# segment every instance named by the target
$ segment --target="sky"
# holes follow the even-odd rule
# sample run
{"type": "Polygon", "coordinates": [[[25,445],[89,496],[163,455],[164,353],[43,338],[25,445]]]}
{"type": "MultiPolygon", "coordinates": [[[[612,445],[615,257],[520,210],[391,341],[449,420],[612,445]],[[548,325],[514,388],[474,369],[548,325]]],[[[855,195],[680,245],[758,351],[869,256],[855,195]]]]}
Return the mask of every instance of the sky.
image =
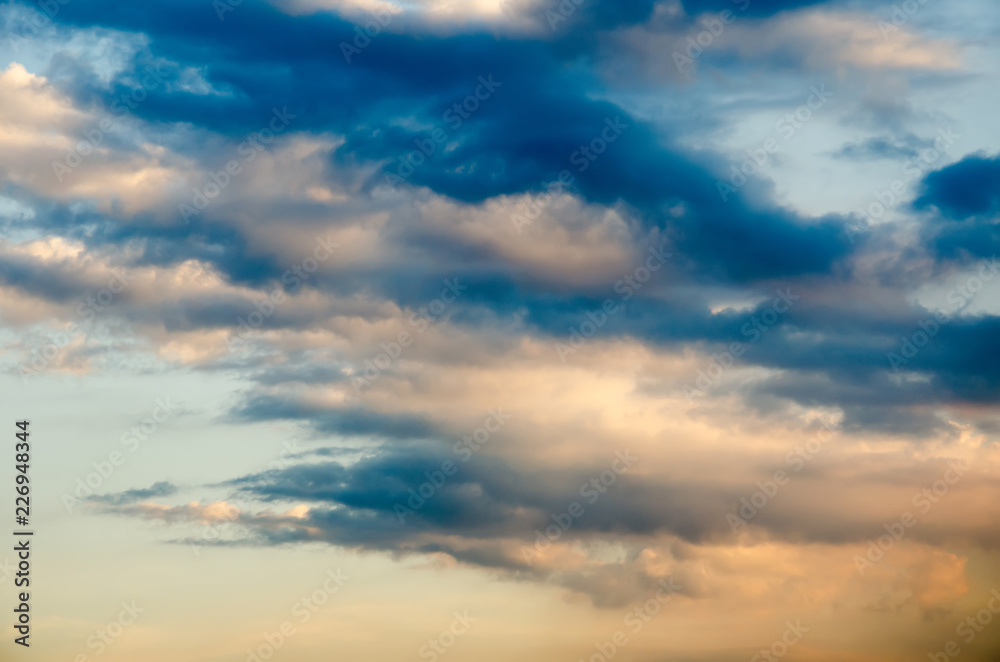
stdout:
{"type": "MultiPolygon", "coordinates": [[[[104,0],[50,0],[0,5],[0,398],[7,422],[32,421],[32,651],[5,637],[0,658],[77,662],[325,662],[331,659],[565,662],[811,662],[996,661],[1000,651],[1000,351],[1000,125],[1000,15],[987,0],[468,0],[161,0],[125,5],[104,0]]],[[[15,604],[14,552],[0,552],[3,611],[15,604]]]]}

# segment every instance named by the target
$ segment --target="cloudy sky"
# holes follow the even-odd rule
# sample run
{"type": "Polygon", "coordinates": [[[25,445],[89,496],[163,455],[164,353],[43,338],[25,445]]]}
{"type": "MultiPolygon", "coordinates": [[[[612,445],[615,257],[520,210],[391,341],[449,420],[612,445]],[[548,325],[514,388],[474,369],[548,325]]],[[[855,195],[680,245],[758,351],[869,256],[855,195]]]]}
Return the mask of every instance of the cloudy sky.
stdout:
{"type": "MultiPolygon", "coordinates": [[[[709,662],[780,659],[808,662],[994,661],[1000,650],[1000,460],[1000,124],[1000,14],[989,0],[466,0],[164,0],[125,4],[103,0],[49,0],[0,6],[0,394],[6,419],[33,422],[33,654],[37,660],[187,662],[375,660],[709,662]]],[[[12,552],[0,552],[4,610],[13,601],[12,552]]],[[[27,656],[6,637],[3,659],[27,656]]]]}

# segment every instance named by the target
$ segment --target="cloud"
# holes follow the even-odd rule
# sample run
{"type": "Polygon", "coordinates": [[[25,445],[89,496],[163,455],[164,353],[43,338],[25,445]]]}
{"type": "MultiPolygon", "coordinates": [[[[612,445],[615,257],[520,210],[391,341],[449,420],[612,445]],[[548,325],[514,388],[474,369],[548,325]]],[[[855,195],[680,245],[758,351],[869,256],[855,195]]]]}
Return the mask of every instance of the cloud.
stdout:
{"type": "Polygon", "coordinates": [[[857,142],[849,143],[833,153],[834,158],[858,161],[897,160],[913,159],[917,158],[921,149],[933,146],[933,141],[923,140],[911,134],[900,139],[896,139],[892,137],[873,137],[857,142]]]}
{"type": "Polygon", "coordinates": [[[111,506],[123,506],[155,498],[173,496],[179,489],[170,482],[160,481],[144,489],[132,489],[117,493],[94,495],[87,497],[89,501],[107,504],[111,506]]]}
{"type": "Polygon", "coordinates": [[[589,596],[599,608],[623,607],[651,590],[660,578],[678,577],[684,595],[700,601],[757,589],[747,577],[737,587],[715,573],[765,575],[775,570],[747,557],[777,553],[792,558],[805,548],[819,554],[843,577],[840,590],[847,601],[876,606],[883,588],[896,592],[892,600],[914,601],[929,612],[953,603],[962,590],[964,560],[938,550],[939,546],[995,546],[998,540],[983,524],[996,514],[976,510],[995,490],[988,473],[975,467],[989,456],[970,439],[962,446],[978,460],[966,463],[958,483],[934,502],[919,499],[919,488],[932,485],[959,464],[936,459],[901,464],[899,455],[860,467],[864,443],[841,439],[799,473],[785,465],[792,481],[735,536],[727,518],[748,494],[770,479],[776,467],[763,465],[744,480],[722,474],[718,463],[714,480],[677,480],[649,474],[654,456],[643,457],[602,492],[576,490],[608,467],[595,463],[573,468],[519,468],[499,457],[475,456],[467,462],[427,446],[386,448],[350,463],[321,460],[246,476],[229,483],[239,492],[227,502],[169,507],[150,503],[107,508],[107,512],[168,522],[229,523],[235,528],[221,544],[278,546],[311,542],[396,555],[444,555],[461,563],[502,573],[511,579],[546,583],[589,596]],[[920,521],[887,557],[861,579],[854,558],[866,554],[871,540],[884,533],[883,525],[898,521],[905,509],[920,521]],[[574,500],[584,513],[564,526],[552,526],[567,514],[574,500]],[[288,507],[284,512],[251,509],[248,501],[288,507]],[[712,577],[698,577],[697,568],[707,562],[714,568],[712,577]],[[449,460],[458,468],[447,477],[435,478],[449,460]],[[910,567],[910,579],[900,584],[900,569],[910,567]]]}
{"type": "Polygon", "coordinates": [[[743,58],[753,60],[766,60],[775,64],[782,62],[799,62],[805,69],[828,70],[843,66],[861,69],[955,70],[960,66],[959,50],[955,44],[945,40],[932,40],[901,29],[884,34],[877,21],[868,15],[843,13],[823,10],[786,14],[771,21],[757,24],[739,23],[732,26],[722,37],[720,47],[731,48],[743,58]]]}
{"type": "Polygon", "coordinates": [[[894,71],[954,72],[960,68],[960,46],[952,41],[930,38],[899,28],[886,32],[881,29],[877,17],[833,8],[804,8],[764,18],[752,11],[757,3],[750,2],[745,12],[733,4],[702,15],[696,21],[677,12],[662,12],[647,23],[629,26],[603,36],[603,65],[609,73],[609,83],[653,81],[688,82],[702,74],[786,70],[792,73],[813,75],[817,72],[836,75],[841,85],[875,76],[884,76],[894,71]],[[845,81],[845,71],[851,71],[854,75],[845,81]]]}
{"type": "MultiPolygon", "coordinates": [[[[12,120],[0,132],[0,194],[0,312],[13,336],[9,355],[31,356],[33,339],[72,323],[79,304],[117,269],[127,269],[131,283],[100,318],[136,334],[107,354],[234,385],[213,423],[303,433],[311,447],[271,472],[221,476],[193,501],[170,482],[92,498],[93,511],[172,525],[180,541],[207,544],[206,531],[224,530],[219,546],[329,545],[361,553],[462,565],[609,609],[624,608],[675,575],[685,607],[719,627],[728,614],[747,631],[791,608],[901,619],[872,639],[911,641],[913,622],[939,623],[968,594],[984,550],[994,549],[997,375],[997,319],[986,302],[928,330],[936,308],[924,289],[966,274],[969,258],[995,249],[997,159],[978,153],[924,177],[914,206],[851,242],[844,213],[800,211],[781,197],[781,174],[724,201],[717,190],[734,140],[757,133],[757,113],[817,72],[858,84],[898,111],[920,85],[961,85],[961,38],[934,38],[911,27],[883,37],[875,18],[840,3],[753,1],[698,60],[701,76],[683,82],[661,68],[710,13],[740,6],[731,2],[585,2],[555,21],[553,3],[412,3],[348,63],[340,49],[376,2],[242,2],[219,23],[210,2],[152,3],[125,11],[99,0],[63,4],[36,62],[9,65],[0,76],[0,110],[12,120]],[[852,562],[955,461],[974,467],[867,578],[852,562]],[[150,66],[163,80],[64,182],[44,178],[89,127],[115,118],[112,103],[140,88],[150,66]],[[781,468],[794,479],[737,533],[726,519],[781,468]],[[621,451],[642,459],[592,502],[581,492],[621,451]],[[837,439],[797,472],[787,460],[823,423],[837,429],[837,439]],[[104,62],[89,48],[53,48],[52,41],[88,39],[103,30],[123,58],[104,62]],[[276,112],[293,121],[249,161],[240,148],[259,138],[276,112]],[[498,407],[512,417],[463,462],[463,451],[498,407]],[[223,189],[188,219],[178,210],[211,182],[223,189]],[[900,365],[888,358],[918,332],[933,336],[900,365]],[[586,511],[564,531],[558,524],[575,501],[586,511]],[[671,254],[655,272],[646,264],[656,251],[671,254]],[[437,473],[450,461],[458,470],[442,482],[437,473]],[[217,184],[234,158],[242,170],[217,184]],[[789,304],[771,324],[778,298],[789,304]]],[[[850,108],[794,148],[811,155],[818,185],[850,200],[854,164],[909,157],[925,145],[907,112],[861,136],[851,133],[863,117],[850,108]]],[[[59,369],[100,371],[90,336],[71,345],[59,369]]]]}
{"type": "Polygon", "coordinates": [[[60,200],[92,200],[103,210],[117,209],[128,214],[148,210],[165,199],[164,191],[183,182],[182,163],[162,148],[149,144],[130,145],[119,140],[125,128],[124,119],[109,112],[95,112],[81,109],[43,77],[28,73],[22,65],[14,63],[0,74],[0,112],[4,112],[5,122],[0,135],[0,176],[8,183],[60,200]]]}
{"type": "Polygon", "coordinates": [[[1000,211],[1000,196],[997,191],[1000,180],[1000,157],[990,157],[984,154],[968,155],[958,162],[928,174],[922,179],[920,195],[913,204],[919,209],[934,208],[947,218],[958,221],[966,220],[974,216],[996,216],[1000,211]]]}
{"type": "Polygon", "coordinates": [[[219,501],[207,504],[193,502],[180,506],[169,506],[152,502],[111,504],[103,508],[104,512],[150,520],[157,520],[169,523],[191,522],[204,525],[210,525],[229,522],[237,519],[240,513],[239,508],[224,501],[219,501]]]}
{"type": "Polygon", "coordinates": [[[961,263],[978,258],[992,259],[1000,253],[1000,227],[996,222],[1000,209],[1000,197],[995,193],[1000,182],[1000,158],[981,153],[967,156],[955,163],[929,173],[921,180],[917,198],[913,202],[913,208],[928,213],[932,220],[922,231],[922,240],[928,244],[939,260],[961,263]]]}

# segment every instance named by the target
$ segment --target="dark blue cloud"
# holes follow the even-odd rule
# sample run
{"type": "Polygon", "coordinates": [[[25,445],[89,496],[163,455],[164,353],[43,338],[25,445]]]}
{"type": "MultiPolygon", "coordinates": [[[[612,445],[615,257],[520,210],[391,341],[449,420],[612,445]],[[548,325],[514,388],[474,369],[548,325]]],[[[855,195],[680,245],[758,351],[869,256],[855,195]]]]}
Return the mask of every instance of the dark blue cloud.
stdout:
{"type": "MultiPolygon", "coordinates": [[[[391,163],[383,172],[394,173],[393,164],[442,127],[447,109],[474,91],[483,75],[501,84],[460,128],[448,129],[449,149],[439,148],[406,181],[458,200],[475,203],[500,195],[539,191],[565,171],[574,177],[572,189],[588,201],[609,205],[620,201],[635,209],[648,227],[676,227],[679,244],[697,270],[716,278],[738,281],[827,272],[850,248],[833,219],[815,222],[775,209],[752,209],[737,200],[724,204],[715,188],[713,166],[675,146],[672,140],[616,105],[592,98],[599,83],[578,67],[566,67],[565,55],[551,41],[505,38],[486,33],[443,37],[382,33],[348,65],[338,48],[341,41],[354,39],[353,24],[325,13],[292,18],[261,2],[245,2],[220,23],[203,3],[151,4],[125,12],[109,11],[104,2],[67,4],[58,19],[76,25],[101,24],[151,35],[150,49],[106,91],[85,80],[75,83],[77,96],[109,104],[134,87],[157,56],[178,62],[161,74],[176,81],[184,67],[197,67],[223,95],[204,95],[156,89],[133,112],[150,122],[185,123],[237,139],[263,126],[276,106],[296,116],[289,131],[335,132],[347,138],[337,157],[355,163],[391,163]],[[691,211],[677,222],[662,210],[681,202],[691,211]],[[603,153],[593,162],[583,154],[595,143],[603,153]],[[601,134],[615,139],[605,146],[601,134]]],[[[594,30],[646,19],[652,2],[586,3],[571,19],[593,22],[594,30]]],[[[237,238],[225,255],[214,260],[237,280],[244,274],[262,272],[260,263],[246,262],[237,238]]],[[[190,153],[197,144],[171,146],[190,153]]]]}
{"type": "MultiPolygon", "coordinates": [[[[541,37],[501,37],[485,30],[454,36],[383,32],[347,64],[339,43],[354,40],[354,24],[332,15],[287,16],[264,2],[244,1],[220,23],[209,3],[191,0],[119,8],[104,0],[65,4],[56,19],[64,25],[110,27],[149,35],[149,48],[107,86],[87,74],[58,77],[81,101],[107,104],[136,89],[151,66],[165,80],[133,111],[180,153],[208,161],[204,136],[211,132],[234,144],[264,124],[276,106],[296,115],[288,131],[342,135],[346,139],[333,158],[341,166],[379,166],[359,196],[372,195],[399,161],[442,129],[449,136],[399,186],[423,188],[473,206],[504,194],[539,193],[566,171],[572,176],[567,190],[591,203],[618,206],[637,221],[636,239],[654,232],[668,239],[677,257],[672,276],[681,284],[739,284],[752,294],[766,293],[765,282],[849,278],[852,250],[840,217],[805,218],[775,205],[753,204],[736,193],[724,202],[715,187],[723,160],[709,151],[694,153],[680,146],[666,122],[654,126],[599,95],[602,83],[589,69],[588,38],[598,31],[648,20],[652,2],[586,2],[568,17],[567,24],[541,37]],[[457,128],[446,113],[481,85],[481,76],[500,83],[457,128]],[[221,94],[196,94],[176,88],[184,69],[196,67],[221,94]],[[594,161],[582,155],[596,143],[601,152],[594,161]]],[[[523,329],[558,340],[614,292],[582,288],[573,291],[527,275],[453,238],[431,236],[394,218],[394,238],[409,245],[412,262],[316,277],[304,286],[345,297],[360,294],[414,308],[436,296],[445,278],[460,277],[469,289],[447,314],[454,323],[487,326],[519,319],[523,329]]],[[[234,283],[275,287],[289,265],[265,247],[254,248],[227,218],[225,205],[210,208],[187,224],[166,224],[152,214],[120,219],[36,199],[35,227],[77,238],[93,248],[131,247],[136,264],[168,266],[193,258],[214,265],[234,283]]],[[[803,334],[774,333],[747,360],[780,369],[828,374],[857,370],[852,392],[816,390],[815,396],[846,407],[857,393],[876,396],[894,388],[883,381],[885,351],[918,321],[919,312],[874,324],[850,308],[829,304],[823,313],[805,306],[790,313],[784,323],[803,334]]],[[[702,343],[710,347],[741,339],[740,329],[750,314],[710,314],[705,302],[679,299],[663,284],[640,293],[598,333],[606,338],[627,336],[662,344],[702,343]]],[[[959,219],[996,212],[997,160],[972,157],[927,177],[917,205],[959,219]]],[[[412,438],[436,432],[422,421],[390,419],[362,411],[325,411],[263,396],[239,413],[240,417],[306,419],[323,432],[412,438]]],[[[127,312],[139,320],[159,315],[167,329],[229,328],[252,307],[236,299],[179,302],[168,310],[127,312]]],[[[977,380],[995,380],[987,364],[953,371],[945,363],[928,363],[926,369],[939,374],[938,389],[911,394],[916,402],[967,398],[977,380]]],[[[0,273],[5,282],[60,301],[77,294],[79,288],[65,278],[42,275],[32,264],[9,262],[0,273]]],[[[955,253],[998,244],[991,226],[964,227],[936,238],[940,250],[955,253]]],[[[268,328],[311,327],[330,311],[295,314],[280,309],[268,322],[268,328]]],[[[960,364],[963,339],[944,333],[919,361],[932,362],[936,352],[954,351],[960,364]]],[[[752,2],[746,11],[761,16],[815,2],[752,2]]],[[[266,218],[281,218],[281,213],[313,214],[301,201],[277,200],[266,218]]],[[[289,364],[286,379],[337,379],[289,364]]],[[[686,2],[687,12],[718,11],[736,2],[686,2]]],[[[887,155],[899,145],[864,143],[864,153],[887,155]]],[[[63,57],[56,70],[80,73],[88,67],[63,57]]],[[[341,214],[326,210],[322,222],[337,225],[341,214]]],[[[345,207],[344,219],[358,210],[345,207]]]]}
{"type": "Polygon", "coordinates": [[[234,419],[241,421],[298,420],[308,422],[317,432],[347,436],[363,435],[399,439],[424,439],[441,434],[435,426],[419,417],[399,414],[388,414],[357,407],[338,409],[326,409],[312,405],[307,405],[290,397],[267,396],[256,394],[247,398],[246,402],[232,412],[234,419]]]}
{"type": "Polygon", "coordinates": [[[921,182],[919,196],[913,203],[914,209],[932,212],[932,221],[923,231],[923,238],[939,259],[960,261],[972,258],[990,258],[1000,253],[1000,156],[989,157],[983,153],[966,157],[958,162],[926,175],[921,182]]]}
{"type": "Polygon", "coordinates": [[[1000,211],[1000,156],[973,155],[953,164],[929,174],[922,180],[920,194],[914,204],[917,209],[935,208],[945,219],[961,221],[974,216],[996,216],[1000,211]]]}
{"type": "MultiPolygon", "coordinates": [[[[600,465],[549,467],[544,472],[512,466],[497,458],[477,454],[467,461],[433,448],[382,448],[378,453],[349,464],[330,462],[297,465],[235,479],[228,484],[243,494],[267,503],[310,505],[308,516],[295,524],[314,530],[289,539],[282,527],[254,526],[257,542],[274,545],[311,540],[342,546],[410,553],[444,552],[471,564],[515,570],[531,567],[522,556],[506,553],[495,543],[507,538],[531,545],[538,533],[575,503],[582,512],[560,537],[564,541],[587,541],[609,535],[670,534],[697,545],[731,539],[732,532],[726,518],[742,495],[740,487],[709,481],[661,480],[623,472],[602,493],[593,488],[594,480],[609,467],[600,465]],[[460,538],[478,545],[443,542],[442,536],[460,538]],[[462,555],[474,548],[479,556],[462,555]]],[[[838,512],[834,518],[816,518],[813,510],[790,499],[783,507],[763,510],[753,522],[783,539],[841,544],[866,540],[871,531],[864,512],[838,512]]],[[[815,497],[815,490],[839,490],[827,467],[810,466],[806,474],[813,478],[790,489],[815,497]]],[[[898,481],[915,482],[940,474],[937,461],[898,470],[898,481]]],[[[773,473],[773,466],[752,467],[763,477],[773,473]]],[[[942,542],[941,532],[928,532],[919,537],[942,542]]],[[[991,532],[978,535],[982,541],[995,541],[997,534],[991,532]]]]}

